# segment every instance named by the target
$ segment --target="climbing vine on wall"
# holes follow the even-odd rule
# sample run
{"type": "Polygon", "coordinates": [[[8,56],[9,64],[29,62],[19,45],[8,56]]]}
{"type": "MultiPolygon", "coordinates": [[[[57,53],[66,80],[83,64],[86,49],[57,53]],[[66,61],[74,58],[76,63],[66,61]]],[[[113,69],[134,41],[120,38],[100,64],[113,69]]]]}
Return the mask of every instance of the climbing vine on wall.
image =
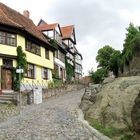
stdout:
{"type": "Polygon", "coordinates": [[[67,62],[67,59],[65,59],[66,72],[67,76],[67,81],[71,81],[72,79],[73,76],[74,78],[74,66],[73,66],[67,62]]]}
{"type": "Polygon", "coordinates": [[[13,73],[14,84],[13,87],[14,85],[14,90],[18,91],[20,87],[20,83],[24,76],[24,75],[27,71],[27,64],[26,55],[23,51],[21,46],[18,46],[17,49],[17,66],[15,70],[14,68],[13,73]],[[16,73],[16,69],[19,69],[20,68],[24,70],[24,71],[25,72],[21,73],[21,77],[19,80],[19,74],[16,73]]]}

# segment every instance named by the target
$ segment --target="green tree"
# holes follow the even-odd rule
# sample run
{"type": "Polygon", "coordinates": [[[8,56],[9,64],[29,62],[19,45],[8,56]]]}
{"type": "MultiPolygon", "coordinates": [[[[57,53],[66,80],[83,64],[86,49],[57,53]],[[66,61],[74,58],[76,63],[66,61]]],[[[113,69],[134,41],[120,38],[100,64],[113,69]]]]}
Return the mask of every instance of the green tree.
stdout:
{"type": "Polygon", "coordinates": [[[104,68],[101,68],[97,69],[97,71],[93,72],[94,71],[90,72],[90,74],[91,80],[96,84],[101,83],[103,80],[105,76],[106,78],[107,74],[107,70],[104,68]]]}
{"type": "Polygon", "coordinates": [[[110,69],[109,66],[111,56],[114,51],[114,49],[108,45],[107,45],[102,48],[98,50],[98,53],[96,57],[96,61],[99,63],[98,67],[102,67],[107,69],[108,71],[110,69]]]}
{"type": "Polygon", "coordinates": [[[14,71],[14,90],[18,91],[20,87],[20,83],[24,76],[24,75],[27,71],[27,64],[26,55],[23,51],[21,46],[18,46],[17,49],[17,65],[16,69],[19,69],[20,68],[24,70],[24,73],[21,73],[21,79],[19,79],[19,74],[16,73],[16,71],[14,71]]]}
{"type": "Polygon", "coordinates": [[[111,54],[109,61],[109,68],[112,72],[113,71],[114,74],[117,78],[118,76],[119,66],[121,54],[121,52],[117,50],[113,50],[115,51],[111,54]]]}
{"type": "Polygon", "coordinates": [[[24,70],[24,74],[23,72],[21,76],[23,76],[20,78],[23,78],[25,73],[27,70],[27,64],[26,55],[23,51],[21,46],[18,46],[17,49],[17,68],[19,68],[19,67],[24,70]]]}
{"type": "Polygon", "coordinates": [[[136,37],[137,33],[139,33],[139,28],[135,27],[133,23],[130,23],[128,28],[126,28],[127,31],[125,40],[124,41],[124,45],[123,43],[124,48],[126,48],[131,45],[133,39],[136,37]]]}
{"type": "Polygon", "coordinates": [[[123,65],[125,65],[123,64],[129,65],[130,60],[132,60],[134,53],[134,47],[133,47],[135,43],[136,40],[135,39],[140,32],[139,33],[139,28],[134,26],[132,23],[130,23],[128,28],[125,30],[127,30],[126,37],[124,41],[123,48],[124,46],[122,53],[122,59],[121,57],[123,65]]]}

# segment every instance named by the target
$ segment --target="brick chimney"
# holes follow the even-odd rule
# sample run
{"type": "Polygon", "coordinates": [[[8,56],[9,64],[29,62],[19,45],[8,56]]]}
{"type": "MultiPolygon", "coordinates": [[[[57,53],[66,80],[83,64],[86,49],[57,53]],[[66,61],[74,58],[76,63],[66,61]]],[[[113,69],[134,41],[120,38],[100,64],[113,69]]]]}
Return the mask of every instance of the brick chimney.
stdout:
{"type": "Polygon", "coordinates": [[[23,15],[27,18],[31,17],[30,16],[30,14],[28,10],[24,10],[23,13],[23,15]]]}

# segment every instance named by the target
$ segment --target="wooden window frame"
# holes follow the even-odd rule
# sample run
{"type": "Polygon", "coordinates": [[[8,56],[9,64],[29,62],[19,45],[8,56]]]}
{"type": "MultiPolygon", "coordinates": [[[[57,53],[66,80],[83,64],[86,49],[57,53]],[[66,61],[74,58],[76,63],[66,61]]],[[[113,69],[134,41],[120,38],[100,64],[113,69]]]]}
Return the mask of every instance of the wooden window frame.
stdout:
{"type": "Polygon", "coordinates": [[[4,43],[1,43],[0,41],[0,44],[11,46],[16,47],[17,45],[17,35],[13,33],[1,31],[0,32],[6,34],[4,35],[0,35],[0,37],[4,37],[4,43]],[[11,45],[11,41],[9,44],[8,40],[11,39],[13,39],[15,43],[14,46],[12,43],[11,45]],[[13,36],[15,37],[10,37],[9,35],[13,36]]]}
{"type": "Polygon", "coordinates": [[[50,60],[50,58],[49,49],[45,48],[45,58],[49,60],[50,60]]]}
{"type": "Polygon", "coordinates": [[[42,78],[45,80],[49,80],[49,75],[48,70],[50,69],[43,67],[42,70],[43,73],[42,78]],[[44,74],[44,72],[45,72],[45,73],[44,74]]]}
{"type": "Polygon", "coordinates": [[[30,63],[27,64],[27,73],[25,75],[26,78],[35,79],[35,65],[30,63]],[[33,67],[32,71],[34,71],[30,75],[29,72],[31,72],[29,68],[29,65],[32,65],[33,67]],[[31,76],[30,76],[31,75],[31,76]]]}
{"type": "Polygon", "coordinates": [[[26,43],[24,44],[26,44],[25,49],[27,51],[37,55],[41,56],[41,46],[37,45],[39,44],[34,43],[31,41],[26,39],[26,43]]]}

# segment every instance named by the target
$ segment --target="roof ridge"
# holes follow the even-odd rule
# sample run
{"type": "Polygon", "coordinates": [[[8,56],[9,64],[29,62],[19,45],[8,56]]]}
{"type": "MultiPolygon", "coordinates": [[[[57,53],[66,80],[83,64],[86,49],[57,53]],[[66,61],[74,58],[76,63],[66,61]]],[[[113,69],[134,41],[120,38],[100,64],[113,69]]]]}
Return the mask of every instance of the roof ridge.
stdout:
{"type": "Polygon", "coordinates": [[[65,26],[60,27],[62,28],[71,27],[74,27],[74,25],[69,25],[65,26]]]}

